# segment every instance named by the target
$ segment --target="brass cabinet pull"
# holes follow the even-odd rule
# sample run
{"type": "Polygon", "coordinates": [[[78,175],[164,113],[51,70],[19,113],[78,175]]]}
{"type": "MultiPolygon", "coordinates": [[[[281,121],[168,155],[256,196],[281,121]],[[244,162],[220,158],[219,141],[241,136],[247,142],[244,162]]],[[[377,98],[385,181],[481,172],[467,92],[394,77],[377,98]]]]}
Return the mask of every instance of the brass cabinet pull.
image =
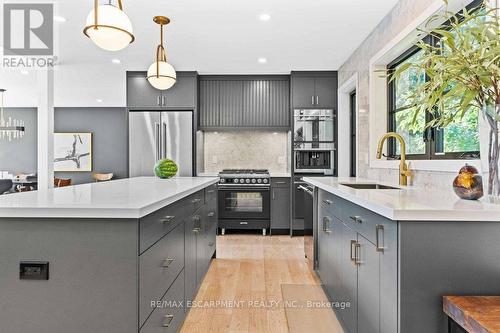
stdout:
{"type": "Polygon", "coordinates": [[[354,245],[356,245],[357,241],[355,240],[351,240],[350,258],[354,263],[355,259],[355,254],[354,245]]]}
{"type": "Polygon", "coordinates": [[[166,216],[160,220],[163,223],[167,224],[171,222],[175,219],[175,216],[166,216]]]}
{"type": "Polygon", "coordinates": [[[174,318],[174,315],[167,315],[165,316],[164,317],[164,321],[163,319],[162,327],[169,327],[171,324],[174,318]]]}
{"type": "Polygon", "coordinates": [[[384,252],[385,245],[384,234],[384,226],[382,225],[376,225],[376,251],[379,252],[384,252]],[[382,237],[380,237],[380,233],[382,233],[382,237]],[[382,238],[382,243],[381,241],[382,238]]]}
{"type": "Polygon", "coordinates": [[[329,229],[329,225],[331,221],[329,217],[324,217],[323,220],[323,231],[326,233],[331,233],[332,231],[333,230],[329,229]]]}
{"type": "Polygon", "coordinates": [[[360,223],[360,225],[363,221],[360,216],[350,216],[350,219],[357,223],[360,223]]]}
{"type": "Polygon", "coordinates": [[[162,267],[164,268],[168,268],[174,261],[174,259],[172,258],[168,258],[164,260],[163,259],[162,267]]]}
{"type": "Polygon", "coordinates": [[[354,260],[355,265],[360,265],[361,263],[361,244],[360,244],[356,242],[355,247],[355,262],[354,260]]]}

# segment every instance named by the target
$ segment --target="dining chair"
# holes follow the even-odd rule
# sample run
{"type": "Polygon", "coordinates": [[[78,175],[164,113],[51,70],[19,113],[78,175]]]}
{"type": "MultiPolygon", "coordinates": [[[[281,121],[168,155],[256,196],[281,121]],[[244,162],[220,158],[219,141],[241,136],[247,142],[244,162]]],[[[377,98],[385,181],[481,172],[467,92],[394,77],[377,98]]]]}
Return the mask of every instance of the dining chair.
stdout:
{"type": "Polygon", "coordinates": [[[57,187],[63,187],[70,186],[72,181],[71,179],[54,178],[54,186],[57,187]]]}
{"type": "Polygon", "coordinates": [[[92,173],[92,178],[93,178],[95,182],[99,182],[108,181],[112,179],[114,175],[113,173],[92,173]]]}

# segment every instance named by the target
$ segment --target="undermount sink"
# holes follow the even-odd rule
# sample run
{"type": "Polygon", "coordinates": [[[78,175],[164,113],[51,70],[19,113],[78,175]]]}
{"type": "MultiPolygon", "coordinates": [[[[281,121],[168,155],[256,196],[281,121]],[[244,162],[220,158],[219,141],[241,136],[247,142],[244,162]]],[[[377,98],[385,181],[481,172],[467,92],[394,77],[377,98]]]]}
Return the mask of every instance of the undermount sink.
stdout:
{"type": "Polygon", "coordinates": [[[399,188],[390,186],[379,184],[360,184],[358,183],[354,184],[344,183],[339,184],[345,186],[350,187],[356,189],[387,189],[402,190],[399,188]]]}

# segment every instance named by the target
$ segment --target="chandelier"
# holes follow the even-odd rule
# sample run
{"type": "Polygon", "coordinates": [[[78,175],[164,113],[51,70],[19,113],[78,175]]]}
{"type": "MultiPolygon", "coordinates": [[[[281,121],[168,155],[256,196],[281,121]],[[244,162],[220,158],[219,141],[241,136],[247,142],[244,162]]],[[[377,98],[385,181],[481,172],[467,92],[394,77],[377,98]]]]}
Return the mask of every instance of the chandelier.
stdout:
{"type": "Polygon", "coordinates": [[[4,113],[4,97],[5,89],[0,89],[0,140],[8,139],[10,142],[14,139],[19,139],[23,137],[25,132],[24,121],[15,119],[11,117],[6,118],[4,113]]]}

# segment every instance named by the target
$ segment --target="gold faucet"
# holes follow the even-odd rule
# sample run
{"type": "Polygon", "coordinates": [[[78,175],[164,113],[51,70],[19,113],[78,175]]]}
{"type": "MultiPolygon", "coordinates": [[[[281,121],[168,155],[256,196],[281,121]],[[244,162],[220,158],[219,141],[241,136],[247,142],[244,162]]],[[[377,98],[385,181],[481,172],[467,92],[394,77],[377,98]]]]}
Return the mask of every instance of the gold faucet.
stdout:
{"type": "Polygon", "coordinates": [[[390,132],[382,136],[378,144],[376,159],[382,159],[382,152],[384,143],[388,138],[392,137],[396,139],[400,142],[401,156],[399,170],[400,175],[399,176],[399,185],[404,185],[405,187],[408,183],[408,178],[413,177],[413,173],[408,166],[406,162],[406,144],[404,138],[399,134],[394,132],[390,132]]]}

